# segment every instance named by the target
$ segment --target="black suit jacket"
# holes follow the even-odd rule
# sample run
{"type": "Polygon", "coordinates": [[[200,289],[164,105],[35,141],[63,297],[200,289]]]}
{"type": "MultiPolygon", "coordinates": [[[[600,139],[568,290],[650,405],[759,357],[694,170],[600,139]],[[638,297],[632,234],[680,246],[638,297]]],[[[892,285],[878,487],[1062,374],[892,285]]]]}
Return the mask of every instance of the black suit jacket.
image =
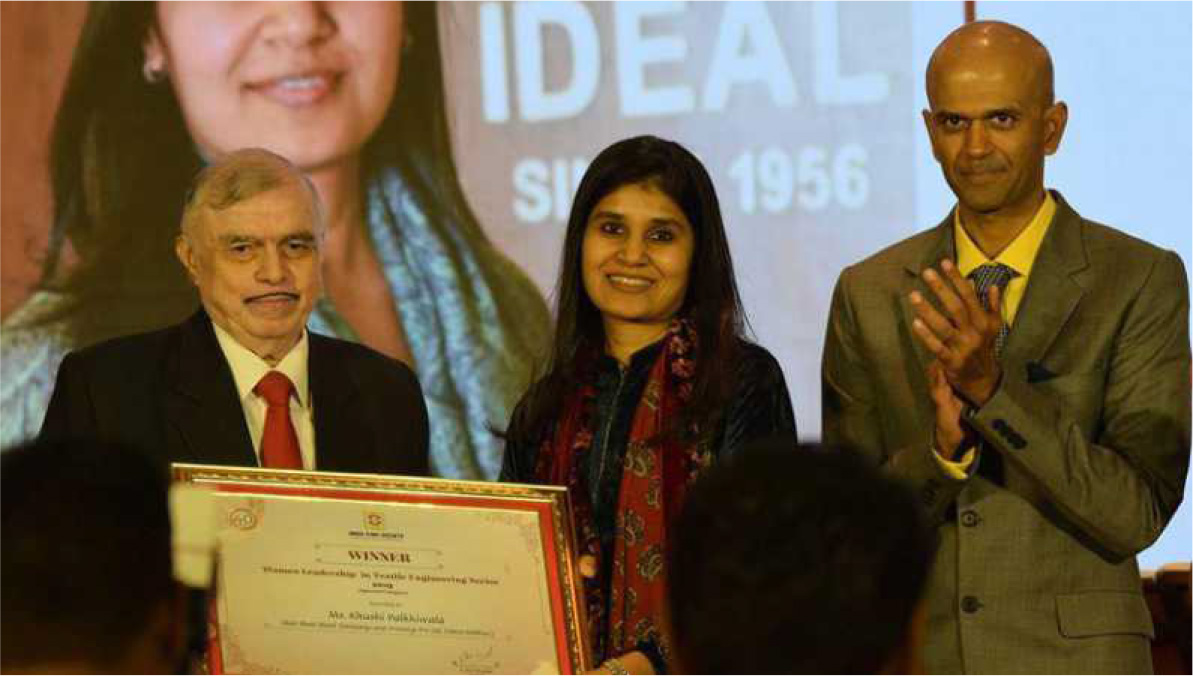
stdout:
{"type": "MultiPolygon", "coordinates": [[[[115,339],[68,354],[62,362],[40,435],[42,439],[89,438],[128,443],[163,461],[239,466],[258,465],[233,376],[207,315],[201,310],[185,322],[154,332],[115,339]]],[[[314,411],[316,470],[425,476],[428,472],[428,418],[420,387],[409,367],[360,345],[309,333],[309,383],[314,411]]]]}

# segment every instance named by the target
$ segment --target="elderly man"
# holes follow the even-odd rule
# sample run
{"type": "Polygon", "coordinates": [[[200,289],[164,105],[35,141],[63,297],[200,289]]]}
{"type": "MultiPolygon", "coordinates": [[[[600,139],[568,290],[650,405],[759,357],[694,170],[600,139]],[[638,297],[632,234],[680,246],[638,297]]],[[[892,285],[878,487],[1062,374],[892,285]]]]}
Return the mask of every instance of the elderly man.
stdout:
{"type": "Polygon", "coordinates": [[[152,452],[167,461],[333,471],[424,475],[428,471],[426,409],[416,378],[405,365],[359,345],[309,333],[305,323],[321,292],[320,250],[324,225],[318,197],[307,179],[288,161],[264,150],[250,149],[232,153],[201,171],[185,209],[176,252],[198,289],[203,308],[185,322],[156,332],[116,339],[68,355],[62,362],[41,433],[41,438],[94,438],[124,442],[152,452]]]}
{"type": "Polygon", "coordinates": [[[938,46],[928,66],[926,123],[934,154],[959,203],[942,223],[843,271],[835,291],[824,350],[823,377],[824,434],[826,443],[857,447],[912,483],[937,523],[939,547],[929,587],[925,662],[929,672],[1131,673],[1151,670],[1148,637],[1152,632],[1134,555],[1156,540],[1181,501],[1190,444],[1190,357],[1186,274],[1179,256],[1083,218],[1057,192],[1044,189],[1044,160],[1058,149],[1067,121],[1066,104],[1054,101],[1051,60],[1044,46],[1024,30],[1004,23],[980,22],[957,29],[938,46]]]}

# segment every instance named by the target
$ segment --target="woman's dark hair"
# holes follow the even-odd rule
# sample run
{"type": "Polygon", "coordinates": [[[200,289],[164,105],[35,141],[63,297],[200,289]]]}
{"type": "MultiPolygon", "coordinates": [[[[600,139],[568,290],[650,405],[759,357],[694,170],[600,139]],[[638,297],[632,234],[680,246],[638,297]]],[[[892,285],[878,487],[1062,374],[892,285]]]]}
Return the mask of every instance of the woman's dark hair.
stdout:
{"type": "MultiPolygon", "coordinates": [[[[80,36],[54,126],[50,159],[54,209],[52,231],[40,282],[41,288],[63,293],[66,299],[41,321],[64,321],[69,343],[79,348],[114,336],[154,329],[180,321],[197,307],[198,297],[173,252],[186,192],[202,161],[187,131],[176,97],[168,83],[148,84],[142,74],[144,42],[155,20],[155,4],[150,2],[92,2],[80,36]],[[69,271],[59,269],[68,240],[79,260],[69,271]]],[[[404,5],[405,23],[412,40],[402,55],[398,84],[386,117],[362,150],[362,180],[366,186],[381,172],[392,168],[429,219],[444,219],[455,227],[471,229],[483,241],[480,227],[466,202],[455,171],[446,116],[436,4],[416,2],[404,5]]]]}
{"type": "Polygon", "coordinates": [[[687,430],[690,422],[715,423],[733,385],[739,345],[746,326],[719,204],[712,181],[699,159],[678,143],[651,136],[639,136],[615,143],[601,152],[591,163],[581,181],[570,211],[555,294],[557,306],[553,351],[544,377],[533,387],[512,421],[509,434],[520,444],[540,442],[560,413],[576,383],[588,379],[588,370],[605,348],[605,334],[600,312],[588,296],[582,282],[582,244],[591,213],[599,201],[622,186],[644,184],[667,195],[680,208],[692,226],[695,242],[687,292],[678,315],[690,321],[699,337],[692,399],[676,429],[687,430]]]}

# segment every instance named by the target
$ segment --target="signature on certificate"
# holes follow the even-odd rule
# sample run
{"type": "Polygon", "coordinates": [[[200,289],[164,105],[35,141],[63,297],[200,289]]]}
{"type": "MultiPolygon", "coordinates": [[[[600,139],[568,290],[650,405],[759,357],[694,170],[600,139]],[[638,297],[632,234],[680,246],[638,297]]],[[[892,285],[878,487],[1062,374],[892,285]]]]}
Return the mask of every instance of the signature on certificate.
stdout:
{"type": "Polygon", "coordinates": [[[500,667],[500,662],[493,659],[493,649],[491,645],[481,651],[476,649],[464,651],[457,658],[452,661],[452,665],[462,672],[472,674],[492,674],[500,667]]]}

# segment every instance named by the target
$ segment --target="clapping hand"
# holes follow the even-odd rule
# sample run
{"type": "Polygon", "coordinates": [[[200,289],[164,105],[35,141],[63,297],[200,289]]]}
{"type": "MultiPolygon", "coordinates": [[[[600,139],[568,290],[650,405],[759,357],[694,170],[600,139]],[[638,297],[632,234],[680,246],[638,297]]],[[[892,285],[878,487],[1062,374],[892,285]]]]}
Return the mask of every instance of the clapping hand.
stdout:
{"type": "Polygon", "coordinates": [[[972,283],[964,278],[950,260],[943,259],[938,272],[931,267],[923,271],[922,277],[946,312],[941,313],[918,291],[911,292],[909,297],[917,315],[913,323],[913,332],[939,362],[944,377],[954,390],[972,404],[978,406],[985,404],[997,388],[1002,374],[995,350],[995,343],[1002,324],[1000,312],[1001,290],[993,284],[988,291],[988,309],[979,299],[972,283]]]}
{"type": "Polygon", "coordinates": [[[934,360],[927,369],[930,395],[935,407],[935,419],[934,444],[937,452],[947,460],[956,460],[957,453],[965,446],[965,442],[970,433],[961,421],[964,403],[956,394],[944,375],[944,368],[938,360],[934,360]]]}

